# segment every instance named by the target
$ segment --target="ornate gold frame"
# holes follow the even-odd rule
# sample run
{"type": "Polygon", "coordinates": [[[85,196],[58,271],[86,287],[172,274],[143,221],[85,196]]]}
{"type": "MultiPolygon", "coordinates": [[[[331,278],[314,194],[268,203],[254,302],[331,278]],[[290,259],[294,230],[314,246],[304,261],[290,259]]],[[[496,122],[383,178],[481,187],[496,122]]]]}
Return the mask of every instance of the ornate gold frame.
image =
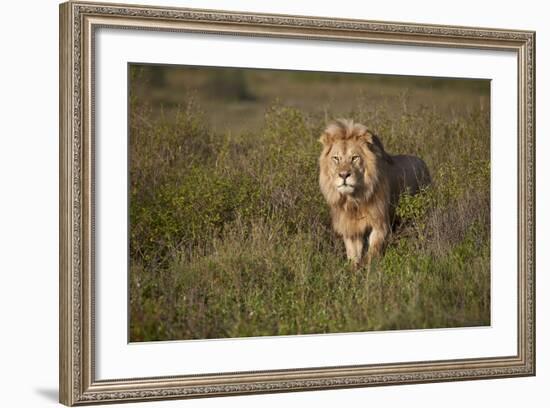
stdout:
{"type": "Polygon", "coordinates": [[[66,405],[290,391],[535,375],[535,32],[337,19],[126,5],[68,2],[60,5],[60,401],[66,405]],[[519,206],[518,253],[518,347],[516,356],[360,366],[329,367],[244,373],[104,380],[96,380],[94,374],[94,294],[93,207],[94,185],[93,174],[94,112],[93,89],[93,53],[95,28],[107,26],[121,28],[312,39],[422,45],[468,48],[509,50],[518,53],[518,202],[519,206]]]}

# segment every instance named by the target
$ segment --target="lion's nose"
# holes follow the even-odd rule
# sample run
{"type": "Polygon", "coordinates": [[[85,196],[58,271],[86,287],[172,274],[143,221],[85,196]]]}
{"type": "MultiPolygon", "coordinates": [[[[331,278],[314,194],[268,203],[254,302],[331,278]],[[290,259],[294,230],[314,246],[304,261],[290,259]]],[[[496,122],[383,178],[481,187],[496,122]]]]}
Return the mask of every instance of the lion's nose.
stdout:
{"type": "Polygon", "coordinates": [[[349,172],[340,172],[339,175],[344,181],[352,174],[349,172]]]}

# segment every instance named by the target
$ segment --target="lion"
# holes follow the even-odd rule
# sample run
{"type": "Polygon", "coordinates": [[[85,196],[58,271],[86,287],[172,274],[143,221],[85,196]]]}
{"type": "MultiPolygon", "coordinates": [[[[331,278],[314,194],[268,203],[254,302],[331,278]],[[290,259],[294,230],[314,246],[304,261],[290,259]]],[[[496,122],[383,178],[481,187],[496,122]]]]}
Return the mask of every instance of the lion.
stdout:
{"type": "Polygon", "coordinates": [[[381,255],[394,222],[396,206],[401,195],[406,192],[412,196],[431,183],[431,178],[425,162],[418,157],[407,155],[391,155],[386,152],[380,139],[365,126],[350,119],[338,119],[327,126],[319,140],[323,146],[319,161],[319,182],[321,191],[331,210],[332,225],[336,233],[342,236],[346,250],[347,257],[356,267],[362,263],[364,242],[368,235],[367,265],[371,264],[372,259],[381,255]]]}

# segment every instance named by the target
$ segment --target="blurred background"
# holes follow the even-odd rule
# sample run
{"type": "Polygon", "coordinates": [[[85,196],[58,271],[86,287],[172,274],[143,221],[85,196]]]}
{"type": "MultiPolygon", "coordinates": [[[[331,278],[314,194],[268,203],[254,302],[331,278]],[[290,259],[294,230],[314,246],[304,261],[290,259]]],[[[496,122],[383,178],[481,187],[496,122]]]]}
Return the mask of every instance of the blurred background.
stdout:
{"type": "Polygon", "coordinates": [[[490,101],[490,81],[484,80],[356,74],[231,68],[174,66],[170,65],[143,65],[131,64],[130,75],[141,79],[131,82],[132,94],[149,102],[157,113],[163,112],[166,119],[173,118],[178,109],[190,99],[195,100],[205,114],[212,129],[217,132],[229,132],[254,131],[261,128],[266,108],[279,104],[295,108],[327,121],[357,110],[376,111],[379,105],[396,114],[406,113],[407,108],[413,109],[420,105],[429,106],[436,104],[439,114],[449,115],[473,109],[488,110],[490,101]]]}

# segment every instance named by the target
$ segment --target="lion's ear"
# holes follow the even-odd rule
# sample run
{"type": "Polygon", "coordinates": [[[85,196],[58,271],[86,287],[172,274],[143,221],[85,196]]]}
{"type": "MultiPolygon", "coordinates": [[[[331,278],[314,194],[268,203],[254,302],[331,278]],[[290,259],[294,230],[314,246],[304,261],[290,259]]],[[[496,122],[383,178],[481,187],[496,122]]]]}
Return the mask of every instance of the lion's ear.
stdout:
{"type": "Polygon", "coordinates": [[[328,124],[320,136],[319,141],[326,147],[332,146],[337,139],[343,139],[346,134],[346,130],[344,122],[341,120],[337,120],[328,124]]]}
{"type": "Polygon", "coordinates": [[[393,160],[391,156],[386,152],[382,143],[376,135],[368,133],[366,140],[367,145],[369,149],[377,156],[384,160],[388,163],[392,164],[393,160]]]}
{"type": "Polygon", "coordinates": [[[331,145],[333,142],[333,135],[330,133],[326,131],[322,133],[319,139],[319,142],[324,145],[323,146],[327,147],[331,145]]]}

